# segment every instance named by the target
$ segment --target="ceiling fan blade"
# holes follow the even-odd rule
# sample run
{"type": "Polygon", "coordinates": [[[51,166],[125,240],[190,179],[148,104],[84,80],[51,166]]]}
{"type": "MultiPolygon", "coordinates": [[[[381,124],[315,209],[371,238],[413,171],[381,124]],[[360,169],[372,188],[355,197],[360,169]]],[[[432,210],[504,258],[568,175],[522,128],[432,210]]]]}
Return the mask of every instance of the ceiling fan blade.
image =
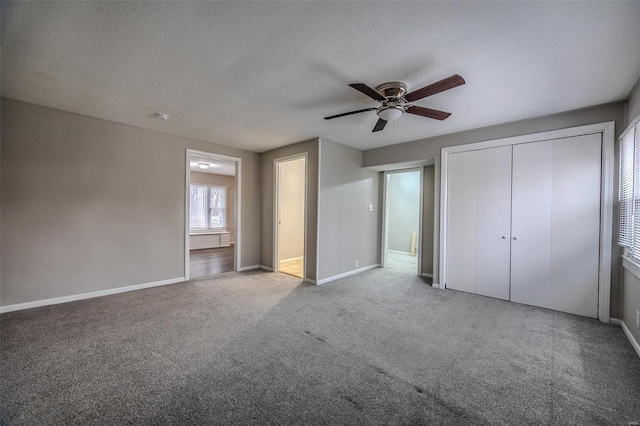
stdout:
{"type": "Polygon", "coordinates": [[[375,100],[380,101],[386,101],[386,98],[376,91],[365,84],[361,83],[357,83],[355,84],[350,84],[349,86],[357,90],[375,100]]]}
{"type": "Polygon", "coordinates": [[[364,112],[373,111],[377,109],[378,108],[367,108],[369,109],[365,109],[354,111],[344,113],[326,117],[323,118],[326,120],[328,120],[341,117],[350,115],[364,112]]]}
{"type": "Polygon", "coordinates": [[[409,106],[406,110],[406,112],[412,114],[430,118],[438,120],[443,120],[449,117],[452,114],[447,112],[427,108],[416,106],[409,106]]]}
{"type": "Polygon", "coordinates": [[[382,119],[380,117],[374,128],[372,131],[373,132],[377,132],[383,130],[387,123],[387,121],[382,119]]]}
{"type": "Polygon", "coordinates": [[[408,102],[412,102],[456,87],[465,84],[465,81],[460,75],[456,74],[449,77],[405,95],[404,97],[408,102]]]}

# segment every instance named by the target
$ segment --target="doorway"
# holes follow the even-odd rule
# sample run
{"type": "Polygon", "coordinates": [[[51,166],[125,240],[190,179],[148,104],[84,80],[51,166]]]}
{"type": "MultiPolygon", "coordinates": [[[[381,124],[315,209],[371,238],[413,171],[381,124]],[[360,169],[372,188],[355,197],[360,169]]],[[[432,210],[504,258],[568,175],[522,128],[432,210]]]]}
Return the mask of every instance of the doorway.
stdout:
{"type": "Polygon", "coordinates": [[[306,276],[305,272],[306,244],[306,191],[307,169],[307,158],[306,154],[275,159],[275,191],[274,216],[275,220],[274,257],[274,270],[294,276],[302,279],[306,276]]]}
{"type": "Polygon", "coordinates": [[[186,175],[186,194],[185,209],[186,213],[185,242],[185,275],[187,279],[204,279],[223,274],[237,271],[240,264],[239,257],[240,249],[239,227],[240,164],[241,159],[197,151],[187,150],[186,175]]]}
{"type": "Polygon", "coordinates": [[[422,255],[421,251],[422,225],[422,193],[423,177],[422,168],[386,172],[384,176],[384,192],[385,204],[382,263],[384,268],[400,272],[421,275],[421,261],[422,255]]]}

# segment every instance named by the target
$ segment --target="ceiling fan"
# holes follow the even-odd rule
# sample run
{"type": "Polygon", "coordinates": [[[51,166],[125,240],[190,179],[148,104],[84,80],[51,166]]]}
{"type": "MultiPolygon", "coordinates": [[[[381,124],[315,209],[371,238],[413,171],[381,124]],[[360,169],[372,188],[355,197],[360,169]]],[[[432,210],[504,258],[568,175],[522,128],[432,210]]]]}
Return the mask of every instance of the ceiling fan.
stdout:
{"type": "Polygon", "coordinates": [[[377,132],[383,130],[388,121],[392,121],[401,117],[405,112],[411,114],[417,115],[438,120],[443,120],[449,117],[451,113],[413,105],[410,103],[415,101],[465,84],[465,80],[459,75],[456,74],[407,94],[407,84],[397,81],[384,83],[376,87],[375,90],[365,84],[361,83],[350,84],[349,86],[359,91],[382,104],[376,108],[369,108],[330,116],[323,118],[326,120],[371,111],[375,111],[379,118],[372,132],[377,132]]]}

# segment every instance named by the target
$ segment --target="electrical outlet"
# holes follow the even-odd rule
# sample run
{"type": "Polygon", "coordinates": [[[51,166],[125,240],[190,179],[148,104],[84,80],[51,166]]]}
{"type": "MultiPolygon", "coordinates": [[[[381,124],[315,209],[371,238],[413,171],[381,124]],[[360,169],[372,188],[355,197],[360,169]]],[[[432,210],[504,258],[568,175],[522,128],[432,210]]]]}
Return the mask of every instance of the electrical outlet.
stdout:
{"type": "Polygon", "coordinates": [[[637,310],[636,313],[636,327],[639,328],[640,328],[640,310],[637,310]]]}
{"type": "Polygon", "coordinates": [[[359,262],[357,259],[355,262],[355,267],[358,268],[359,266],[359,262]]]}

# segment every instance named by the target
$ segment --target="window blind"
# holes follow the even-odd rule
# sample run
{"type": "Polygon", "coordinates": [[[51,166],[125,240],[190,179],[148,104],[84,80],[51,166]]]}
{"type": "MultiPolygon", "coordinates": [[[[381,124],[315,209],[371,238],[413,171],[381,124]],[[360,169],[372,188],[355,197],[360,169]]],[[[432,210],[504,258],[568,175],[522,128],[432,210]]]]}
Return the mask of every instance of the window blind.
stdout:
{"type": "Polygon", "coordinates": [[[619,187],[620,219],[619,244],[627,248],[631,248],[633,227],[633,206],[632,206],[634,194],[634,165],[637,161],[634,152],[634,131],[632,130],[625,135],[622,139],[620,147],[620,182],[619,187]]]}
{"type": "Polygon", "coordinates": [[[633,225],[631,249],[632,257],[637,260],[640,260],[640,123],[635,126],[635,128],[628,133],[633,137],[634,152],[633,181],[633,206],[632,221],[633,225]]]}

